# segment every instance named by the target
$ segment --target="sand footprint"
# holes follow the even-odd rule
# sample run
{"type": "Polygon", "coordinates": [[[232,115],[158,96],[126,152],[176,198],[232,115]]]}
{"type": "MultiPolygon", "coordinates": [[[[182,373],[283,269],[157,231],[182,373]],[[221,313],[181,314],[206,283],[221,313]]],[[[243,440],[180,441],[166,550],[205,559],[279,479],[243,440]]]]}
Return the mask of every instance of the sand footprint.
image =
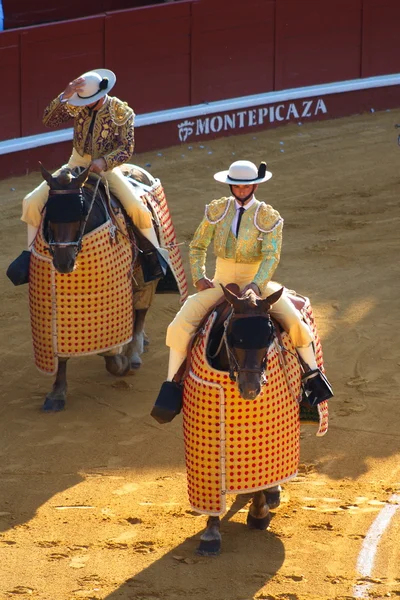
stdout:
{"type": "Polygon", "coordinates": [[[34,591],[34,589],[29,587],[23,586],[16,586],[14,589],[9,591],[8,594],[23,595],[32,595],[34,591]]]}

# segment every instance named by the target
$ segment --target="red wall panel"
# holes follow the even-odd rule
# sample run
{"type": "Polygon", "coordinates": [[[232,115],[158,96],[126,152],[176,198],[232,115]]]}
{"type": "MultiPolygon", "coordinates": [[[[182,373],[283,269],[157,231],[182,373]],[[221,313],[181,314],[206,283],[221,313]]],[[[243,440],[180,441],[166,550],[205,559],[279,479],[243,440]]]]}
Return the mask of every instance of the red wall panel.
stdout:
{"type": "Polygon", "coordinates": [[[203,0],[193,5],[192,46],[192,105],[232,97],[249,95],[273,90],[274,76],[274,22],[275,0],[247,0],[243,10],[243,0],[230,0],[228,9],[226,0],[203,0]]]}
{"type": "Polygon", "coordinates": [[[111,10],[118,10],[153,4],[157,0],[83,0],[54,0],[50,3],[49,0],[2,0],[5,17],[5,28],[27,27],[32,25],[71,19],[75,19],[98,14],[111,10]]]}
{"type": "Polygon", "coordinates": [[[275,90],[306,86],[316,84],[351,79],[360,77],[361,63],[362,0],[281,0],[276,0],[276,67],[275,90]]]}
{"type": "Polygon", "coordinates": [[[19,39],[19,34],[14,32],[3,32],[0,36],[0,70],[3,84],[0,96],[0,139],[12,139],[21,135],[20,108],[20,62],[19,39]]]}
{"type": "Polygon", "coordinates": [[[400,51],[399,36],[400,14],[400,0],[363,0],[363,41],[362,64],[362,77],[367,77],[400,72],[400,51]]]}
{"type": "Polygon", "coordinates": [[[180,2],[133,10],[110,13],[106,16],[105,53],[105,65],[116,72],[118,79],[116,95],[130,104],[137,113],[151,112],[190,104],[190,20],[191,2],[180,2]]]}
{"type": "Polygon", "coordinates": [[[82,20],[40,26],[27,29],[21,33],[21,82],[22,104],[22,135],[30,135],[49,130],[42,125],[43,111],[51,100],[61,92],[70,81],[90,69],[103,67],[104,17],[90,17],[82,20]]]}

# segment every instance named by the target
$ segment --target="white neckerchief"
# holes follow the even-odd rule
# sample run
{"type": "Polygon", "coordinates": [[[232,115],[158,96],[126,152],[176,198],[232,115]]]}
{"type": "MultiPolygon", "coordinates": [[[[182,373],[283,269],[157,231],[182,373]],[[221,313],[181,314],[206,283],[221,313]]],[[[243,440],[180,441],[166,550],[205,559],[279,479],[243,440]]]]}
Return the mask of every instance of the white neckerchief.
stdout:
{"type": "MultiPolygon", "coordinates": [[[[240,204],[235,198],[235,202],[236,212],[232,222],[231,229],[232,232],[235,237],[236,235],[236,229],[238,218],[239,212],[238,214],[238,209],[242,207],[242,206],[241,202],[240,204]]],[[[254,203],[256,199],[254,195],[253,196],[249,202],[245,205],[243,207],[245,211],[249,209],[254,203]]]]}

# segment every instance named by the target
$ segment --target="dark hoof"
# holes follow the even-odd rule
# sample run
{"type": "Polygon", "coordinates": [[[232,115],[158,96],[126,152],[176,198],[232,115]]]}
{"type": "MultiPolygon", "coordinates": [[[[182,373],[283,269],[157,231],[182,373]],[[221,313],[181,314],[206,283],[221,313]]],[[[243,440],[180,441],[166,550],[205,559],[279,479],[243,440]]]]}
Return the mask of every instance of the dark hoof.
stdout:
{"type": "Polygon", "coordinates": [[[65,400],[61,398],[52,398],[48,396],[47,395],[44,403],[42,409],[45,412],[58,412],[64,410],[65,406],[65,400]]]}
{"type": "Polygon", "coordinates": [[[119,354],[114,356],[108,356],[104,357],[105,359],[106,367],[107,371],[113,375],[118,376],[125,376],[130,370],[130,364],[129,360],[124,354],[119,354]]]}
{"type": "Polygon", "coordinates": [[[271,515],[267,514],[264,518],[256,518],[249,513],[248,512],[247,519],[247,525],[249,529],[251,529],[266,530],[268,527],[270,523],[271,519],[271,515]]]}
{"type": "Polygon", "coordinates": [[[272,492],[264,491],[265,499],[266,499],[266,503],[270,509],[274,509],[280,506],[280,501],[281,493],[280,491],[272,492]]]}
{"type": "Polygon", "coordinates": [[[219,556],[221,549],[221,540],[215,539],[217,540],[201,540],[201,541],[196,551],[196,554],[202,556],[219,556]]]}

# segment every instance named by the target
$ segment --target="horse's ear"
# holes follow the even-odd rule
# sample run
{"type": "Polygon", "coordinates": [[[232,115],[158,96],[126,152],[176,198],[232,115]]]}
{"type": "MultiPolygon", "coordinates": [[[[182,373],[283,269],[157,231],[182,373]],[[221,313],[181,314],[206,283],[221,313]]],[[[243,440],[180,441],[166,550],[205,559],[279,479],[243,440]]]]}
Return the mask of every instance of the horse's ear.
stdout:
{"type": "Polygon", "coordinates": [[[89,167],[80,173],[77,177],[72,180],[72,182],[76,188],[78,188],[82,187],[88,178],[89,176],[90,168],[90,164],[89,167]]]}
{"type": "Polygon", "coordinates": [[[284,289],[283,287],[277,291],[270,295],[266,298],[262,300],[257,301],[257,305],[262,308],[266,312],[268,312],[274,303],[276,303],[281,297],[283,293],[284,289]]]}
{"type": "Polygon", "coordinates": [[[220,284],[224,294],[226,300],[233,306],[238,303],[239,299],[239,297],[232,291],[226,287],[224,285],[220,284]]]}
{"type": "Polygon", "coordinates": [[[51,182],[53,181],[53,177],[51,173],[46,170],[40,161],[39,162],[39,163],[42,175],[45,181],[47,181],[48,185],[51,186],[51,182]]]}

